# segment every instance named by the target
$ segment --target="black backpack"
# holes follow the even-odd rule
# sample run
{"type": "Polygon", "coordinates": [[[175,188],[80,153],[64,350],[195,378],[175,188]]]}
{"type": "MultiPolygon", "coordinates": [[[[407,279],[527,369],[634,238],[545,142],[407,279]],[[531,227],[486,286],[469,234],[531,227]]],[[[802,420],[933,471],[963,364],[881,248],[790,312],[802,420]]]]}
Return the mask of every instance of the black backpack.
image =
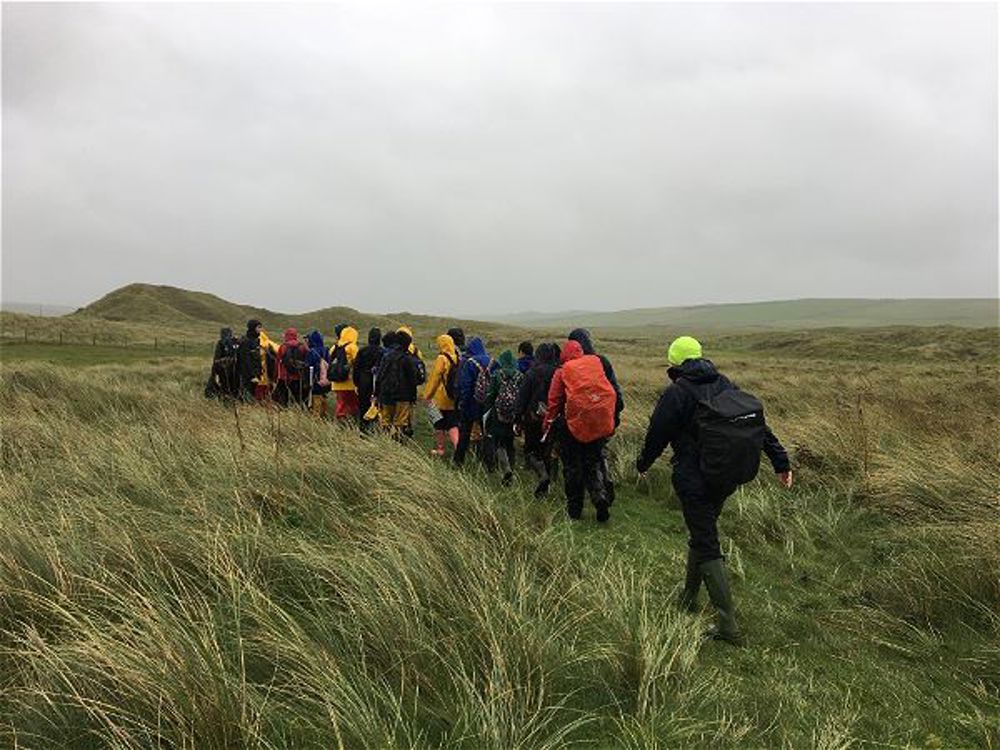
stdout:
{"type": "Polygon", "coordinates": [[[328,374],[328,379],[333,382],[343,382],[348,380],[351,375],[351,369],[349,364],[345,347],[336,345],[331,353],[331,359],[328,374]]]}
{"type": "Polygon", "coordinates": [[[706,481],[711,487],[730,488],[752,481],[757,475],[766,431],[763,404],[751,394],[733,387],[714,394],[701,393],[691,382],[681,379],[676,382],[697,399],[692,423],[699,453],[699,466],[706,481]]]}
{"type": "Polygon", "coordinates": [[[457,397],[458,393],[458,382],[459,364],[458,360],[453,361],[449,355],[444,354],[450,365],[444,384],[445,391],[449,399],[454,401],[457,397]]]}
{"type": "Polygon", "coordinates": [[[395,349],[391,349],[382,356],[375,375],[376,394],[379,400],[391,400],[395,398],[402,388],[402,371],[403,358],[410,355],[395,349]]]}
{"type": "Polygon", "coordinates": [[[302,345],[297,344],[295,345],[285,345],[285,350],[282,357],[282,363],[288,376],[297,376],[300,380],[308,378],[308,369],[302,345]]]}
{"type": "Polygon", "coordinates": [[[361,393],[372,390],[374,386],[375,376],[383,355],[382,347],[375,345],[369,345],[359,351],[352,368],[352,380],[357,389],[361,393]]]}

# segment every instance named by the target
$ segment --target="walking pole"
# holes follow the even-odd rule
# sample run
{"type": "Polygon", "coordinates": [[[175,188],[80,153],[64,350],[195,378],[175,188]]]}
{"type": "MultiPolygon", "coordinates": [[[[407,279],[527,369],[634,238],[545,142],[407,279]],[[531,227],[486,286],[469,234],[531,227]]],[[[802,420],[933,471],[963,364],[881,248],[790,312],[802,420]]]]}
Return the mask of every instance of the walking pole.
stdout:
{"type": "Polygon", "coordinates": [[[311,410],[313,398],[313,375],[314,367],[310,365],[309,370],[309,383],[308,406],[309,410],[311,410]]]}

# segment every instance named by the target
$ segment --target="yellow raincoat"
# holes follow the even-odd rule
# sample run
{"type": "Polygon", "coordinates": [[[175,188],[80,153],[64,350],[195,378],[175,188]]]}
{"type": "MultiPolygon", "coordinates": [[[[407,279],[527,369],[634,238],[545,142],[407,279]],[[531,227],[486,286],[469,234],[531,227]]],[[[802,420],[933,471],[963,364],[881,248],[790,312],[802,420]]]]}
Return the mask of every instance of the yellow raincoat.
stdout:
{"type": "Polygon", "coordinates": [[[269,348],[274,356],[276,356],[280,345],[270,339],[262,327],[259,336],[260,347],[261,367],[261,374],[257,381],[259,385],[269,385],[270,381],[268,376],[267,361],[267,352],[269,348]]]}
{"type": "MultiPolygon", "coordinates": [[[[358,332],[354,327],[347,326],[342,330],[338,341],[337,346],[345,349],[348,365],[352,368],[358,352],[358,332]]],[[[333,392],[350,391],[355,391],[355,386],[353,382],[353,378],[349,376],[346,381],[333,381],[332,388],[333,392]]]]}
{"type": "Polygon", "coordinates": [[[447,394],[446,383],[451,368],[457,366],[458,358],[453,340],[450,335],[444,334],[437,337],[436,341],[440,353],[436,358],[425,387],[424,398],[431,400],[442,412],[456,409],[455,401],[447,394]]]}

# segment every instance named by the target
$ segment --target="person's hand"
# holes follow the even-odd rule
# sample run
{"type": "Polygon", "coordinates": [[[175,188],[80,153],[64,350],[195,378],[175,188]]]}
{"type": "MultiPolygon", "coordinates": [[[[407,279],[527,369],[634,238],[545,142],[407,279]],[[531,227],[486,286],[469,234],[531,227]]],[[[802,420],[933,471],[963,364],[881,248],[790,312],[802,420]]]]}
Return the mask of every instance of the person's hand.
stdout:
{"type": "Polygon", "coordinates": [[[639,480],[646,480],[647,478],[647,472],[643,471],[638,472],[638,474],[639,480]]]}
{"type": "Polygon", "coordinates": [[[775,475],[778,481],[784,488],[788,489],[792,487],[793,483],[793,474],[791,470],[784,472],[780,472],[775,475]]]}

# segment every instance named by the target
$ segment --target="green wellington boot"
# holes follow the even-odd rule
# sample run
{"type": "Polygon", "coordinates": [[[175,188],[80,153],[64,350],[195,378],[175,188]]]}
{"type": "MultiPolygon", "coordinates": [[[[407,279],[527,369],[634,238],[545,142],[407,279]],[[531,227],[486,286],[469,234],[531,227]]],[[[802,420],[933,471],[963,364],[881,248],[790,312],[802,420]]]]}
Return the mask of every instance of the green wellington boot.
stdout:
{"type": "Polygon", "coordinates": [[[702,581],[702,576],[693,554],[689,547],[687,557],[686,574],[685,585],[678,599],[678,607],[683,611],[693,613],[697,611],[697,600],[702,581]]]}
{"type": "Polygon", "coordinates": [[[720,558],[702,564],[698,567],[703,576],[710,600],[718,612],[718,624],[709,630],[707,635],[713,639],[722,640],[739,645],[743,644],[743,636],[736,622],[735,610],[724,561],[720,558]]]}

